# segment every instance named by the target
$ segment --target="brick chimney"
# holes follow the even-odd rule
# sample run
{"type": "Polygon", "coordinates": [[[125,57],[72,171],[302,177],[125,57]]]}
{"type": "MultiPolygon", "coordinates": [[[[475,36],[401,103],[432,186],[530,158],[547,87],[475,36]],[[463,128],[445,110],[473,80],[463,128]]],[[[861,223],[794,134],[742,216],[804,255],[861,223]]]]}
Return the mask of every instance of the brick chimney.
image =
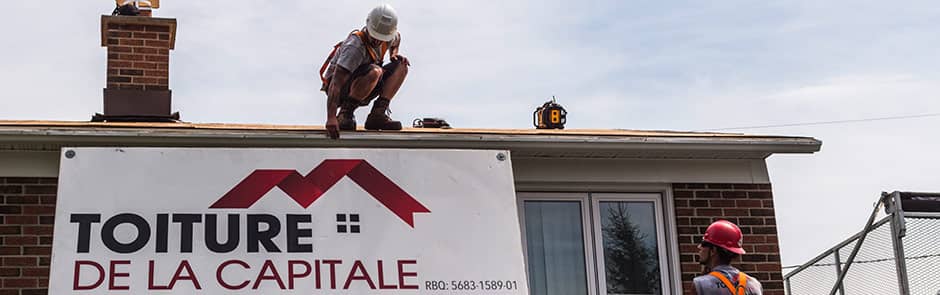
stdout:
{"type": "Polygon", "coordinates": [[[105,16],[101,20],[101,30],[102,46],[107,47],[107,86],[104,90],[104,114],[95,114],[91,121],[124,121],[173,122],[179,120],[179,113],[171,111],[171,91],[169,87],[169,51],[174,49],[177,23],[175,19],[144,16],[105,16]]]}

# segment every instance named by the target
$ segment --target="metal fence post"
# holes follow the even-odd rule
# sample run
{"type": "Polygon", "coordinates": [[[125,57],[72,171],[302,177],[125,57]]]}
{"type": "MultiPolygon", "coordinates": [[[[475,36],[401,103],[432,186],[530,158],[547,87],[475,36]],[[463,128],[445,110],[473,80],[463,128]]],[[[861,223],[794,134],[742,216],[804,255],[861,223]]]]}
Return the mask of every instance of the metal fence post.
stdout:
{"type": "MultiPolygon", "coordinates": [[[[841,265],[842,265],[839,252],[840,249],[837,249],[833,252],[834,256],[835,263],[836,269],[836,273],[837,277],[841,277],[841,271],[842,273],[841,265]]],[[[844,288],[844,284],[840,284],[839,287],[839,294],[844,295],[845,293],[844,288]]]]}
{"type": "Polygon", "coordinates": [[[901,295],[908,295],[910,294],[906,263],[902,238],[906,235],[906,229],[903,209],[901,205],[900,192],[896,191],[891,194],[889,205],[889,211],[892,215],[890,223],[892,234],[891,240],[893,245],[899,289],[901,295]]]}

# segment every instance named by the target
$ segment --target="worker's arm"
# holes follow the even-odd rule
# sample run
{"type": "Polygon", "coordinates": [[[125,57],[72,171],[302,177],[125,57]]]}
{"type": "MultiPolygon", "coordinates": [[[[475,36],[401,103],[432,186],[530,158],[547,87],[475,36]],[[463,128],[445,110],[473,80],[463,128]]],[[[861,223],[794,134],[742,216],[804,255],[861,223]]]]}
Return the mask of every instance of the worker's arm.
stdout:
{"type": "Polygon", "coordinates": [[[351,72],[340,66],[336,66],[336,67],[330,82],[328,91],[327,108],[327,120],[325,125],[328,136],[333,139],[339,138],[339,131],[337,119],[336,117],[340,99],[342,87],[347,84],[351,76],[351,72]]]}
{"type": "Polygon", "coordinates": [[[405,57],[400,55],[399,52],[401,37],[399,33],[397,40],[393,41],[389,48],[389,54],[391,61],[395,62],[401,60],[401,63],[406,66],[410,66],[410,61],[405,57]]]}

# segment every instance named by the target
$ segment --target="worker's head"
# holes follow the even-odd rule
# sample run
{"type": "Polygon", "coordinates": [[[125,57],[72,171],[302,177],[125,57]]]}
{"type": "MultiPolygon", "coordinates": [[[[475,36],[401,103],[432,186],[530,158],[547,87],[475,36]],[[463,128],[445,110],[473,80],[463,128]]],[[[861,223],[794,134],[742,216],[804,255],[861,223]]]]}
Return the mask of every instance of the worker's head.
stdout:
{"type": "Polygon", "coordinates": [[[710,225],[706,230],[702,241],[699,246],[699,262],[703,264],[728,264],[733,259],[746,253],[742,247],[743,235],[740,229],[734,223],[724,220],[718,220],[710,225]]]}
{"type": "Polygon", "coordinates": [[[396,37],[397,33],[398,16],[394,9],[389,4],[382,4],[372,9],[372,10],[367,18],[366,30],[371,38],[380,41],[388,42],[392,40],[396,37]]]}

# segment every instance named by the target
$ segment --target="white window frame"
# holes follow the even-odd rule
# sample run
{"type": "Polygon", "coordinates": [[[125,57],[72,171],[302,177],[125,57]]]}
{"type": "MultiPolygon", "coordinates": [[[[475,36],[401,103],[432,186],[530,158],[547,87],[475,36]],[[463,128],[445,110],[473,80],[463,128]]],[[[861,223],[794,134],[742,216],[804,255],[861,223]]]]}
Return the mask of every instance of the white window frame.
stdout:
{"type": "Polygon", "coordinates": [[[520,222],[522,237],[522,246],[525,262],[526,277],[528,278],[528,260],[529,258],[527,246],[524,203],[526,201],[542,201],[549,202],[556,201],[579,202],[581,208],[583,244],[585,260],[585,270],[588,295],[597,295],[596,274],[594,249],[593,244],[593,228],[591,208],[587,193],[535,193],[521,192],[517,194],[517,205],[520,222]]]}
{"type": "Polygon", "coordinates": [[[661,276],[664,294],[670,294],[671,290],[678,294],[683,292],[681,277],[680,253],[674,211],[674,203],[671,184],[602,184],[556,183],[522,184],[517,186],[517,204],[520,222],[524,257],[528,272],[528,259],[526,235],[525,230],[524,201],[579,201],[582,205],[582,217],[583,233],[585,237],[585,251],[591,248],[595,251],[585,253],[588,281],[589,295],[599,295],[597,264],[597,251],[595,247],[595,226],[593,208],[597,207],[592,200],[592,196],[617,195],[645,195],[656,196],[657,234],[657,239],[661,247],[660,258],[661,276]]]}
{"type": "Polygon", "coordinates": [[[600,202],[604,201],[609,202],[652,202],[653,205],[658,253],[658,259],[660,274],[660,282],[662,294],[672,294],[671,289],[669,270],[668,250],[669,248],[666,242],[666,234],[664,220],[662,198],[662,194],[654,193],[591,193],[589,197],[591,201],[593,227],[596,229],[594,233],[594,242],[595,246],[596,266],[598,292],[602,295],[607,295],[606,288],[606,274],[605,259],[602,258],[604,253],[603,244],[603,236],[599,231],[601,230],[600,209],[600,202]]]}

